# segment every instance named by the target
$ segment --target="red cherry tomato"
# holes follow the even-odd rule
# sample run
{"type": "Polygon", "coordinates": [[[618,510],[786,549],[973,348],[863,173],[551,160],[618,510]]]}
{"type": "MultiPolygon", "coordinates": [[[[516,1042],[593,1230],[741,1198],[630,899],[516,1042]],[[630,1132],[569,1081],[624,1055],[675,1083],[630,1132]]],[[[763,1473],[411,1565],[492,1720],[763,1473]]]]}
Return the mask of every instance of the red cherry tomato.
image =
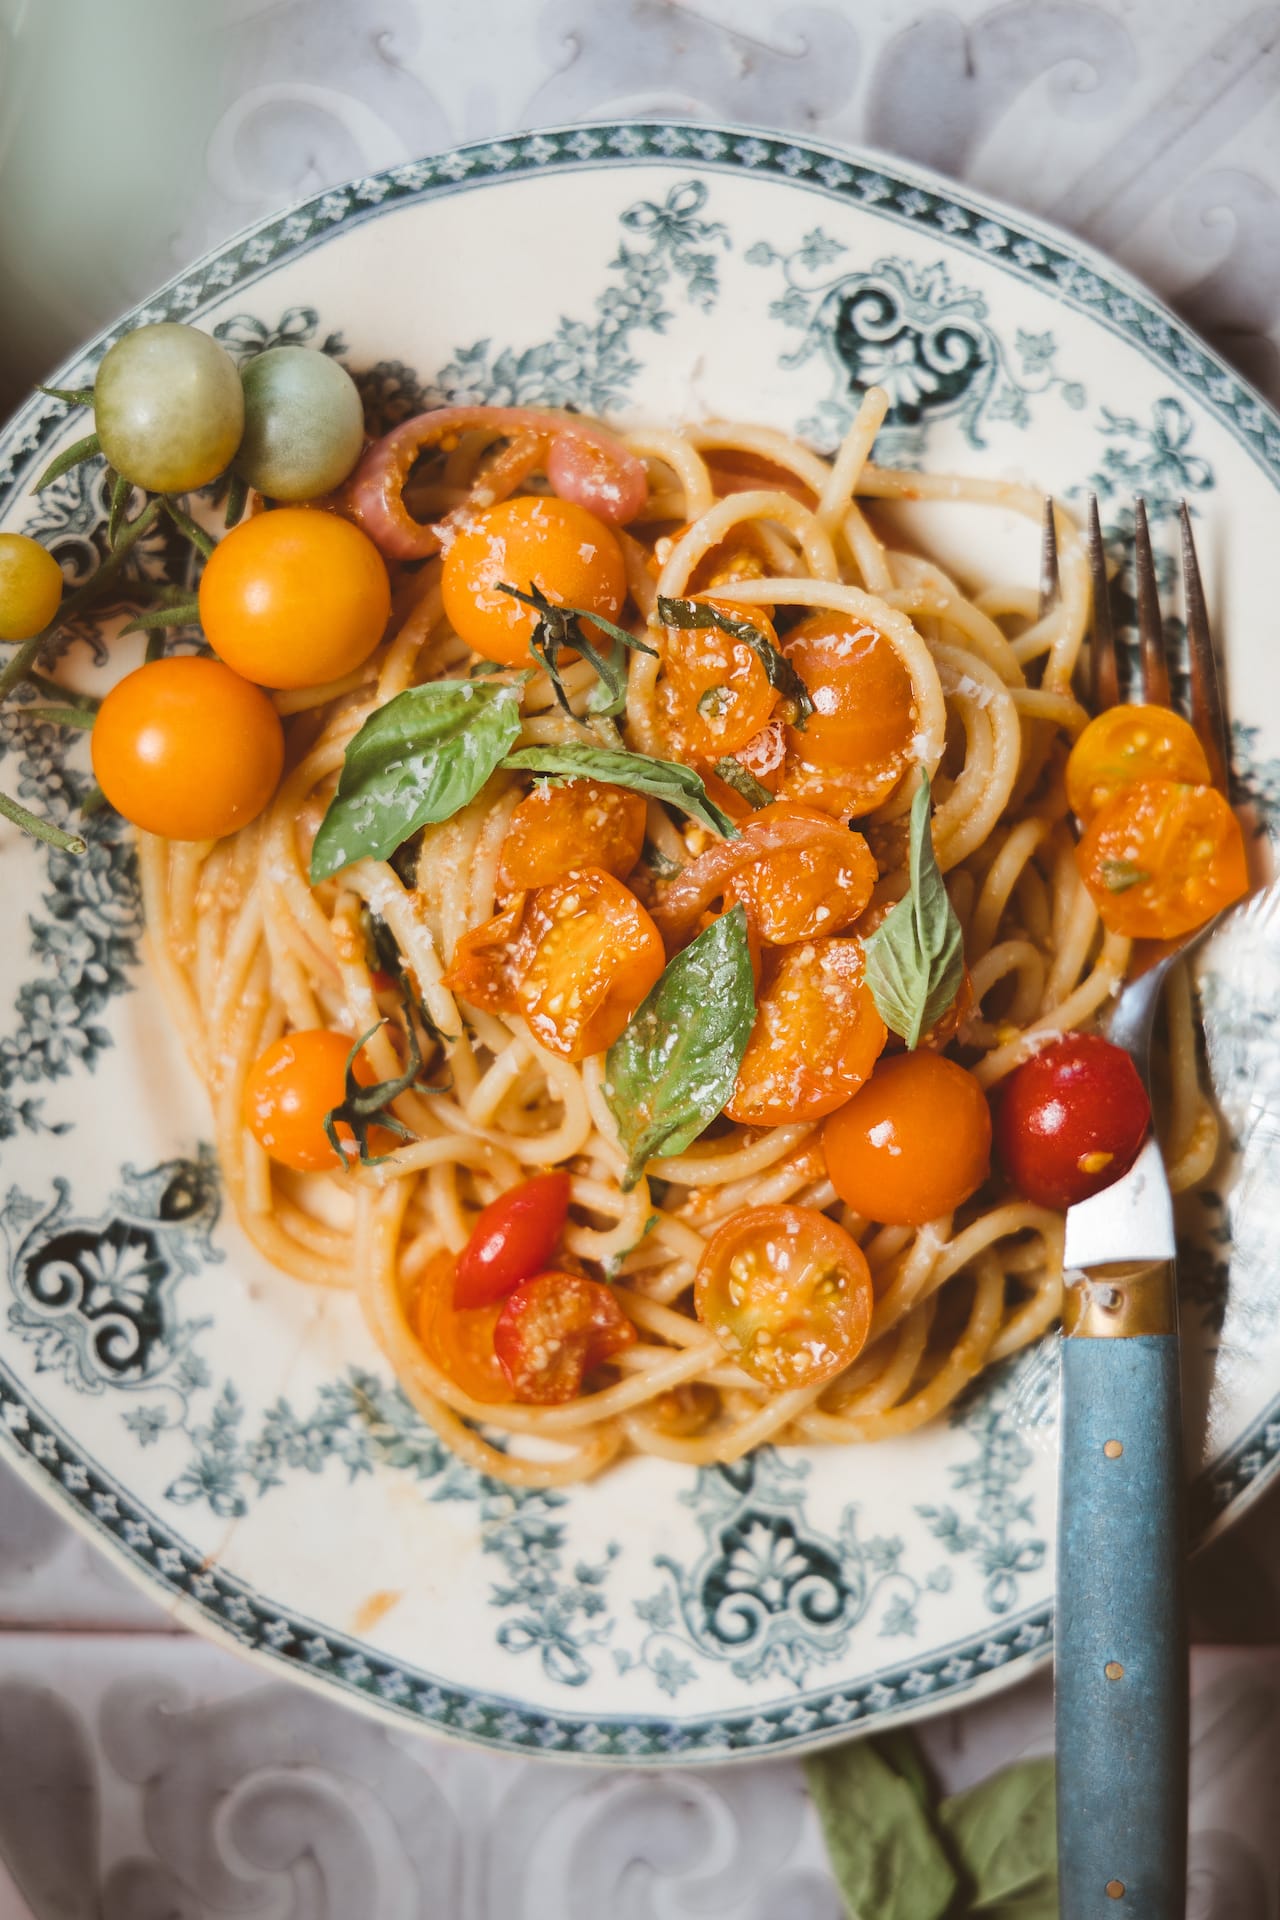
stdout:
{"type": "Polygon", "coordinates": [[[493,1335],[496,1354],[517,1401],[533,1404],[559,1404],[573,1399],[580,1391],[584,1375],[634,1343],[636,1331],[607,1285],[561,1271],[546,1271],[522,1282],[508,1297],[500,1313],[493,1335]]]}
{"type": "Polygon", "coordinates": [[[555,1172],[527,1180],[500,1196],[480,1213],[468,1242],[458,1257],[452,1303],[457,1308],[475,1308],[503,1298],[520,1282],[544,1268],[563,1229],[567,1215],[570,1181],[566,1172],[555,1172]]]}
{"type": "Polygon", "coordinates": [[[1014,1071],[1005,1084],[996,1110],[995,1137],[998,1156],[1010,1179],[1029,1200],[1051,1208],[1066,1208],[1091,1196],[1121,1177],[1136,1160],[1150,1123],[1150,1102],[1130,1055],[1096,1034],[1071,1034],[1046,1047],[1014,1071]]]}

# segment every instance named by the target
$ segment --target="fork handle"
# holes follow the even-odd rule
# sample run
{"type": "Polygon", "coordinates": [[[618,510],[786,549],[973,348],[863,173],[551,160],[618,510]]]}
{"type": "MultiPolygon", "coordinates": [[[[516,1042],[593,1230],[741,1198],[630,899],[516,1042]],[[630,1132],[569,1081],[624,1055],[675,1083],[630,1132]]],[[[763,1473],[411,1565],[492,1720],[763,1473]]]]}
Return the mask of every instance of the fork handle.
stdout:
{"type": "Polygon", "coordinates": [[[1184,1585],[1183,1477],[1178,1340],[1175,1332],[1092,1338],[1084,1329],[1064,1339],[1056,1645],[1056,1714],[1060,1900],[1062,1920],[1184,1920],[1186,1897],[1188,1721],[1188,1662],[1184,1585]]]}

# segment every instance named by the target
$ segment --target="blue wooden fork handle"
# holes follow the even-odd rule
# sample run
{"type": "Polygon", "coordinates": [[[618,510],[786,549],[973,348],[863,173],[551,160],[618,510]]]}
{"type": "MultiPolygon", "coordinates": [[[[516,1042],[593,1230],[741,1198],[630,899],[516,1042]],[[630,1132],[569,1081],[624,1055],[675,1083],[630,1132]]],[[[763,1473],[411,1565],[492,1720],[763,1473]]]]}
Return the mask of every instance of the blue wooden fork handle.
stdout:
{"type": "Polygon", "coordinates": [[[1067,1336],[1063,1343],[1063,1403],[1055,1653],[1060,1920],[1184,1920],[1186,1893],[1188,1686],[1179,1353],[1171,1269],[1163,1264],[1134,1276],[1133,1286],[1085,1283],[1068,1289],[1067,1336]]]}

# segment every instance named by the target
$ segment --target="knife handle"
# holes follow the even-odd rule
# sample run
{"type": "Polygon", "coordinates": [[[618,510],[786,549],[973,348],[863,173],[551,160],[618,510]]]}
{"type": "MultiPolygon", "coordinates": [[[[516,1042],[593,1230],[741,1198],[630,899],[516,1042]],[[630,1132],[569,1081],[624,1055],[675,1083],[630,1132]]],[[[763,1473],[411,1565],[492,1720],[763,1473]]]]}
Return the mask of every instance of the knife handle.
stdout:
{"type": "Polygon", "coordinates": [[[1083,1328],[1062,1344],[1063,1417],[1060,1479],[1056,1656],[1057,1791],[1061,1920],[1184,1920],[1186,1898],[1188,1691],[1179,1344],[1176,1331],[1090,1338],[1083,1328]]]}

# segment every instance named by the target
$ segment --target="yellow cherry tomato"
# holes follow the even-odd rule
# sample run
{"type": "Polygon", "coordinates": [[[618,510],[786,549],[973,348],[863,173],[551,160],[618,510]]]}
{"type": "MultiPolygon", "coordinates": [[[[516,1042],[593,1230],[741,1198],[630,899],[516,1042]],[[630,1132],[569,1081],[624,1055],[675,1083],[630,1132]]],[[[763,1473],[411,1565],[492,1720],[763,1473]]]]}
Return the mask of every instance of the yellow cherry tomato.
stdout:
{"type": "MultiPolygon", "coordinates": [[[[470,515],[445,554],[442,577],[443,605],[448,620],[460,637],[479,654],[501,664],[527,664],[529,642],[538,618],[536,611],[498,588],[500,582],[526,593],[535,585],[554,603],[580,608],[616,621],[626,596],[626,573],[623,552],[613,532],[585,508],[554,497],[522,496],[470,515]]],[[[606,649],[611,644],[598,628],[589,628],[586,637],[606,649]]]]}
{"type": "Polygon", "coordinates": [[[57,562],[43,545],[22,533],[0,533],[0,641],[17,642],[31,638],[45,629],[56,615],[63,592],[63,575],[57,562]]]}

